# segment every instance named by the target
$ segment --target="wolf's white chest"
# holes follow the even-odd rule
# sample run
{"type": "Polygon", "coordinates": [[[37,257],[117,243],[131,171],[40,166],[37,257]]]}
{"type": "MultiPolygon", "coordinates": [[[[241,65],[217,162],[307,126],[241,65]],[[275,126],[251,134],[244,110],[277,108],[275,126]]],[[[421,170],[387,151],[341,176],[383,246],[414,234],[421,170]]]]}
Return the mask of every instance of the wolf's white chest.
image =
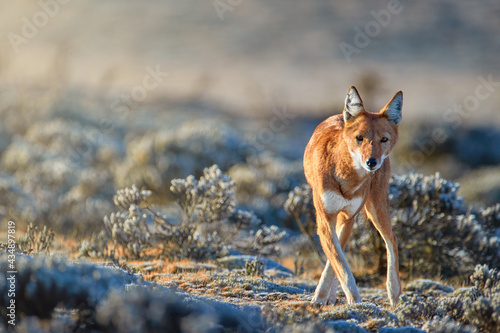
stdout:
{"type": "Polygon", "coordinates": [[[361,205],[363,200],[362,197],[355,197],[349,200],[345,199],[343,196],[336,192],[332,191],[325,191],[321,197],[324,208],[326,213],[330,214],[339,212],[343,210],[345,212],[350,216],[354,215],[357,212],[361,205]]]}

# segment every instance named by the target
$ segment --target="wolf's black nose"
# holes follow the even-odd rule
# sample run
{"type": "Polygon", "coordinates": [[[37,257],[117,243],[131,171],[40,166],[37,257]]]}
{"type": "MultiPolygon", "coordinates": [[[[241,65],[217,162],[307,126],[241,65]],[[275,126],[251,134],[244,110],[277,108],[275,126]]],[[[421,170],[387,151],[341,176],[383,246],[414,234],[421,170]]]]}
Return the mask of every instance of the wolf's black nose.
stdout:
{"type": "Polygon", "coordinates": [[[377,164],[377,159],[373,158],[369,158],[366,162],[367,166],[371,169],[375,168],[375,167],[377,164]]]}

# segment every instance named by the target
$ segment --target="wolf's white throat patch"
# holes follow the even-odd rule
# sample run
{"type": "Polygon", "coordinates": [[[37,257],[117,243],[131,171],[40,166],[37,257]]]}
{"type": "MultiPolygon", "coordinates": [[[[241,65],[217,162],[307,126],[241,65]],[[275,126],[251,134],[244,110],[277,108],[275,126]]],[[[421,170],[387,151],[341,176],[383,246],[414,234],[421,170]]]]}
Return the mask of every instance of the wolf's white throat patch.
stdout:
{"type": "Polygon", "coordinates": [[[324,208],[326,213],[330,214],[339,212],[343,210],[349,215],[351,216],[357,212],[361,205],[363,200],[361,197],[355,197],[351,200],[347,200],[341,195],[333,191],[328,191],[328,190],[323,193],[321,197],[324,208]]]}

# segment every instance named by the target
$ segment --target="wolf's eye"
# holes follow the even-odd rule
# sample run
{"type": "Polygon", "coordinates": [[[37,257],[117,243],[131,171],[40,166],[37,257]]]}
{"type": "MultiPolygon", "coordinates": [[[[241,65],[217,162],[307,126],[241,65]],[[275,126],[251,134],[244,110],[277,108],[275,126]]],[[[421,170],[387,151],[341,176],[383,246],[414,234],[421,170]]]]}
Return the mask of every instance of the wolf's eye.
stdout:
{"type": "Polygon", "coordinates": [[[358,142],[362,142],[363,140],[363,139],[362,135],[358,135],[357,137],[356,135],[356,139],[358,142]]]}
{"type": "Polygon", "coordinates": [[[390,140],[386,137],[382,137],[381,142],[386,142],[390,140]]]}

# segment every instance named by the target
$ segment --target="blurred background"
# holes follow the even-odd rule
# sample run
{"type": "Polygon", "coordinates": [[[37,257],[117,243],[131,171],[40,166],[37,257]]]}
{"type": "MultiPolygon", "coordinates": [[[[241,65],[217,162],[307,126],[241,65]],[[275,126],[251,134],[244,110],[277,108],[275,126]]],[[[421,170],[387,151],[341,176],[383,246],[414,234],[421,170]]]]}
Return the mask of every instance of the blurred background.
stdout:
{"type": "Polygon", "coordinates": [[[267,224],[288,224],[282,207],[289,191],[303,182],[302,153],[315,127],[326,117],[341,112],[348,87],[355,84],[368,110],[379,111],[399,89],[404,92],[403,122],[400,128],[401,140],[391,159],[394,174],[440,172],[443,177],[461,183],[461,193],[470,204],[489,205],[500,201],[500,4],[497,0],[473,1],[380,1],[286,0],[265,1],[249,0],[117,1],[17,0],[0,11],[0,177],[0,215],[4,218],[50,224],[59,230],[85,232],[102,223],[102,217],[112,211],[112,196],[117,189],[134,184],[152,189],[159,204],[169,203],[170,179],[200,174],[203,168],[216,163],[238,182],[237,193],[240,204],[255,211],[267,224]]]}

